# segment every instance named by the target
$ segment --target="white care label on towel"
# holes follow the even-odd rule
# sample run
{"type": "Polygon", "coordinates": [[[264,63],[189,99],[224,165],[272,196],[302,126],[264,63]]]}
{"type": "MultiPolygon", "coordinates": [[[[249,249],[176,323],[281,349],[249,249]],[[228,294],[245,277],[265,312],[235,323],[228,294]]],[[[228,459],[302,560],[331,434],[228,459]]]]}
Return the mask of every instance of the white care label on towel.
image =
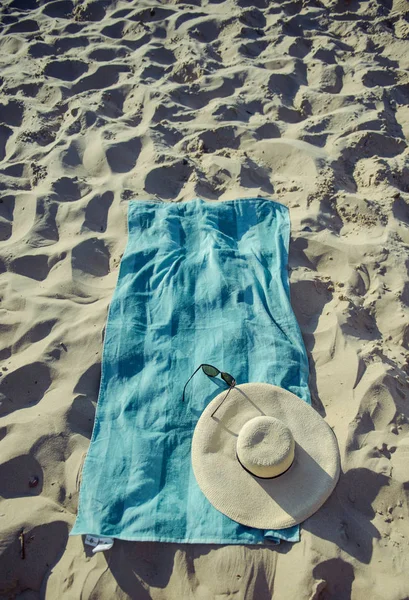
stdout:
{"type": "Polygon", "coordinates": [[[85,538],[85,543],[93,548],[92,552],[95,553],[104,551],[109,550],[113,547],[114,543],[114,539],[107,537],[99,536],[95,536],[87,534],[85,538]]]}

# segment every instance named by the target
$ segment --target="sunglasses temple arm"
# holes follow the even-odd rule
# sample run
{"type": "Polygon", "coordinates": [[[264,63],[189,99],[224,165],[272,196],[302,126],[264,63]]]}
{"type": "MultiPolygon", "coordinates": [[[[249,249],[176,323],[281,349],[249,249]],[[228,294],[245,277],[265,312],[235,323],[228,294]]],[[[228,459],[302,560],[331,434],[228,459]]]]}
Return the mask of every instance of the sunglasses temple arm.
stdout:
{"type": "Polygon", "coordinates": [[[226,399],[231,390],[236,384],[236,382],[234,382],[234,385],[230,386],[225,396],[224,396],[222,400],[216,408],[211,415],[211,419],[214,416],[217,411],[221,406],[226,399]]]}
{"type": "Polygon", "coordinates": [[[201,367],[203,365],[199,365],[199,367],[195,370],[186,383],[183,390],[182,397],[182,402],[184,402],[185,394],[185,390],[187,385],[193,377],[201,367]]]}

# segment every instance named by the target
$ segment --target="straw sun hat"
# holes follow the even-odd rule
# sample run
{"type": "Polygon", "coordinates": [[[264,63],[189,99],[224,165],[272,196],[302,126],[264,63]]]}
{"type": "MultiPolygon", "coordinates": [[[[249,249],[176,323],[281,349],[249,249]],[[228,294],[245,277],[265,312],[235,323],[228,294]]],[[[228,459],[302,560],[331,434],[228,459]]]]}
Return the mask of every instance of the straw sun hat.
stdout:
{"type": "Polygon", "coordinates": [[[225,401],[221,403],[226,393],[219,394],[204,410],[196,426],[192,441],[192,467],[200,488],[214,507],[235,521],[247,526],[263,529],[278,529],[290,527],[301,522],[316,512],[330,495],[338,480],[340,468],[339,452],[336,439],[330,427],[312,407],[289,391],[266,383],[246,383],[232,388],[225,401]]]}

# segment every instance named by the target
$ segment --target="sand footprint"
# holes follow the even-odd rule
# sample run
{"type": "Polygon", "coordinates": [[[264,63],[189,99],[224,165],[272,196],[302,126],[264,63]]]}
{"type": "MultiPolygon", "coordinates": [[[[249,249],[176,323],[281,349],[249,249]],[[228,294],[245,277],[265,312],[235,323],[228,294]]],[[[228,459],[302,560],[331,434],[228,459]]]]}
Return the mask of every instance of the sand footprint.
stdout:
{"type": "Polygon", "coordinates": [[[130,67],[126,65],[104,65],[97,68],[96,72],[81,79],[73,86],[72,91],[75,94],[91,90],[101,89],[113,86],[117,83],[121,72],[130,72],[130,67]]]}
{"type": "Polygon", "coordinates": [[[13,216],[15,204],[15,197],[11,195],[4,197],[0,199],[0,241],[4,241],[10,238],[12,232],[12,228],[13,216]]]}
{"type": "Polygon", "coordinates": [[[58,60],[52,61],[48,63],[45,69],[45,75],[56,78],[66,81],[72,81],[76,80],[84,74],[88,69],[88,65],[82,61],[76,60],[67,59],[65,60],[58,60]]]}
{"type": "Polygon", "coordinates": [[[14,127],[19,127],[22,122],[24,114],[24,104],[19,100],[9,100],[7,104],[0,104],[0,122],[4,125],[14,127]]]}
{"type": "Polygon", "coordinates": [[[93,425],[95,416],[95,405],[85,396],[79,395],[74,398],[66,415],[68,427],[74,433],[78,433],[90,439],[92,434],[93,425]]]}
{"type": "Polygon", "coordinates": [[[4,461],[0,465],[0,479],[2,483],[2,498],[15,498],[40,495],[43,489],[43,471],[41,466],[37,459],[29,454],[24,454],[4,461]]]}
{"type": "Polygon", "coordinates": [[[67,418],[71,431],[79,433],[89,438],[91,437],[95,413],[95,406],[98,399],[99,388],[101,376],[101,363],[97,362],[90,366],[79,378],[73,390],[75,394],[79,394],[74,399],[67,413],[67,418]]]}
{"type": "Polygon", "coordinates": [[[21,19],[16,23],[9,26],[8,31],[9,34],[20,33],[32,33],[38,31],[39,27],[37,21],[30,19],[21,19]]]}
{"type": "Polygon", "coordinates": [[[108,191],[100,195],[96,195],[91,198],[85,209],[85,217],[82,229],[87,229],[92,231],[105,232],[107,225],[108,214],[114,198],[114,195],[112,191],[108,191]]]}
{"type": "Polygon", "coordinates": [[[128,23],[126,20],[119,20],[105,27],[101,30],[101,34],[105,36],[109,37],[113,39],[122,39],[124,36],[124,31],[128,23]]]}
{"type": "Polygon", "coordinates": [[[35,255],[27,255],[18,257],[9,262],[9,268],[12,272],[37,281],[44,281],[48,275],[50,270],[49,263],[49,257],[44,254],[37,254],[35,255]]]}
{"type": "Polygon", "coordinates": [[[109,274],[110,270],[110,252],[104,241],[98,238],[91,238],[82,242],[73,248],[71,262],[72,270],[74,279],[93,277],[100,278],[109,274]]]}
{"type": "MultiPolygon", "coordinates": [[[[60,55],[70,51],[74,49],[86,47],[90,44],[89,37],[77,35],[73,36],[68,35],[64,32],[63,37],[56,39],[53,48],[53,54],[60,55]]],[[[68,30],[68,26],[66,29],[68,30]]]]}
{"type": "Polygon", "coordinates": [[[404,140],[386,135],[380,132],[374,131],[360,131],[351,133],[339,138],[334,142],[334,147],[339,149],[343,162],[346,158],[352,165],[362,158],[379,157],[394,157],[405,151],[407,145],[404,140]]]}
{"type": "Polygon", "coordinates": [[[176,59],[174,54],[172,51],[162,47],[152,48],[147,51],[145,55],[148,59],[154,62],[158,63],[162,65],[170,65],[174,63],[176,59]]]}
{"type": "Polygon", "coordinates": [[[187,161],[181,160],[173,163],[154,168],[151,168],[145,179],[144,189],[149,193],[165,199],[173,199],[177,197],[191,173],[193,169],[188,163],[187,161]]]}
{"type": "Polygon", "coordinates": [[[376,472],[381,472],[401,483],[406,483],[409,479],[407,469],[402,470],[402,466],[406,463],[409,452],[408,438],[409,428],[409,415],[405,401],[407,393],[407,386],[401,381],[385,372],[385,366],[375,362],[368,368],[365,377],[366,387],[362,390],[357,389],[357,397],[360,401],[358,413],[351,424],[348,443],[349,449],[356,452],[355,464],[365,463],[376,472]]]}
{"type": "Polygon", "coordinates": [[[255,130],[255,134],[258,140],[277,138],[281,137],[281,133],[279,127],[274,123],[266,123],[256,129],[255,130]]]}
{"type": "Polygon", "coordinates": [[[13,134],[13,130],[9,127],[1,124],[0,127],[0,161],[4,159],[6,155],[6,151],[7,143],[9,139],[12,135],[13,134]]]}
{"type": "Polygon", "coordinates": [[[90,1],[79,4],[78,3],[73,12],[74,19],[77,21],[101,21],[104,17],[106,13],[106,9],[107,3],[105,0],[93,0],[95,1],[90,1]]]}
{"type": "Polygon", "coordinates": [[[38,0],[12,0],[8,7],[9,9],[19,11],[25,11],[32,10],[38,8],[37,1],[38,0]]]}
{"type": "MultiPolygon", "coordinates": [[[[170,17],[175,14],[174,10],[158,7],[160,6],[154,6],[156,7],[142,9],[137,11],[133,13],[130,19],[137,22],[145,23],[161,21],[166,21],[170,17]]],[[[135,3],[137,7],[139,3],[135,3]]]]}
{"type": "Polygon", "coordinates": [[[362,78],[362,82],[365,86],[370,88],[378,86],[384,87],[393,85],[397,83],[397,78],[396,74],[392,71],[385,69],[380,69],[378,70],[369,70],[363,74],[362,78]]]}
{"type": "Polygon", "coordinates": [[[291,301],[297,320],[301,327],[303,332],[313,333],[317,326],[318,321],[322,314],[325,306],[332,300],[333,296],[329,289],[330,286],[327,283],[317,279],[308,280],[304,279],[295,282],[291,284],[291,301]]]}
{"type": "Polygon", "coordinates": [[[270,180],[270,171],[264,167],[262,167],[249,158],[246,158],[244,164],[242,164],[240,172],[240,183],[243,188],[258,188],[267,194],[274,194],[274,188],[270,180]]]}
{"type": "Polygon", "coordinates": [[[206,19],[202,18],[194,22],[189,22],[189,27],[188,25],[185,29],[182,25],[181,29],[185,34],[201,43],[209,44],[215,40],[218,39],[220,31],[220,24],[218,21],[211,18],[206,19]]]}
{"type": "Polygon", "coordinates": [[[100,62],[107,62],[114,61],[121,58],[125,57],[128,53],[126,49],[122,47],[118,48],[112,47],[113,48],[107,47],[98,48],[94,49],[90,52],[89,57],[92,60],[100,62]]]}
{"type": "Polygon", "coordinates": [[[268,42],[263,40],[258,40],[260,41],[255,41],[242,44],[238,48],[238,52],[242,55],[248,58],[252,59],[260,55],[268,46],[268,42]]]}
{"type": "Polygon", "coordinates": [[[34,344],[47,338],[50,334],[52,330],[57,322],[57,319],[50,319],[44,321],[35,323],[33,326],[29,326],[28,330],[24,331],[24,333],[20,333],[20,337],[13,345],[12,349],[14,354],[17,352],[23,352],[27,348],[34,344]]]}
{"type": "Polygon", "coordinates": [[[15,411],[38,403],[44,396],[51,384],[51,372],[50,367],[45,363],[37,361],[25,365],[7,373],[0,381],[0,398],[1,402],[0,409],[0,415],[10,414],[15,411]]]}
{"type": "Polygon", "coordinates": [[[80,181],[76,178],[65,177],[61,177],[52,184],[52,188],[54,193],[54,198],[60,202],[72,202],[80,199],[90,191],[90,186],[86,183],[80,181]]]}
{"type": "Polygon", "coordinates": [[[248,26],[257,28],[261,28],[265,27],[267,22],[265,15],[261,11],[256,8],[250,8],[247,10],[243,10],[240,15],[239,19],[243,24],[248,26]]]}
{"type": "Polygon", "coordinates": [[[115,173],[125,173],[131,171],[135,165],[141,150],[141,141],[138,137],[130,140],[111,144],[106,150],[106,158],[110,168],[115,173]]]}
{"type": "Polygon", "coordinates": [[[409,202],[405,201],[402,197],[399,197],[394,200],[392,207],[392,211],[395,218],[409,226],[409,202]]]}
{"type": "Polygon", "coordinates": [[[42,11],[47,16],[55,18],[70,18],[74,7],[74,3],[70,0],[55,0],[57,1],[48,2],[44,7],[42,11]]]}
{"type": "Polygon", "coordinates": [[[198,136],[198,139],[203,142],[203,148],[205,152],[214,152],[221,148],[228,148],[237,149],[240,145],[240,138],[234,126],[223,126],[205,131],[198,136]]]}

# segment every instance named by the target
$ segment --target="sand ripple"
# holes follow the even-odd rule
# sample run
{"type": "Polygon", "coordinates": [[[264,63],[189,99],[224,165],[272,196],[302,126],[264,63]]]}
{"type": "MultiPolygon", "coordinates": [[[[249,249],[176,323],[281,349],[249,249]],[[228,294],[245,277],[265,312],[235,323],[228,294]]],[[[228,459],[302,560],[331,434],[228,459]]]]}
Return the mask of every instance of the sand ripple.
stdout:
{"type": "Polygon", "coordinates": [[[106,0],[5,0],[0,6],[0,309],[1,313],[0,368],[0,592],[4,598],[141,598],[263,598],[400,600],[409,596],[408,458],[409,290],[408,276],[409,212],[409,8],[405,0],[322,0],[318,2],[250,0],[180,0],[154,3],[106,0]],[[290,274],[293,304],[309,352],[313,404],[335,430],[341,445],[343,473],[335,493],[319,513],[305,523],[301,543],[293,547],[259,548],[118,543],[109,555],[86,556],[80,538],[67,539],[76,514],[81,466],[89,443],[97,400],[104,326],[126,239],[125,211],[128,199],[156,198],[174,202],[198,196],[212,200],[261,195],[277,199],[290,207],[292,223],[290,274]]]}

